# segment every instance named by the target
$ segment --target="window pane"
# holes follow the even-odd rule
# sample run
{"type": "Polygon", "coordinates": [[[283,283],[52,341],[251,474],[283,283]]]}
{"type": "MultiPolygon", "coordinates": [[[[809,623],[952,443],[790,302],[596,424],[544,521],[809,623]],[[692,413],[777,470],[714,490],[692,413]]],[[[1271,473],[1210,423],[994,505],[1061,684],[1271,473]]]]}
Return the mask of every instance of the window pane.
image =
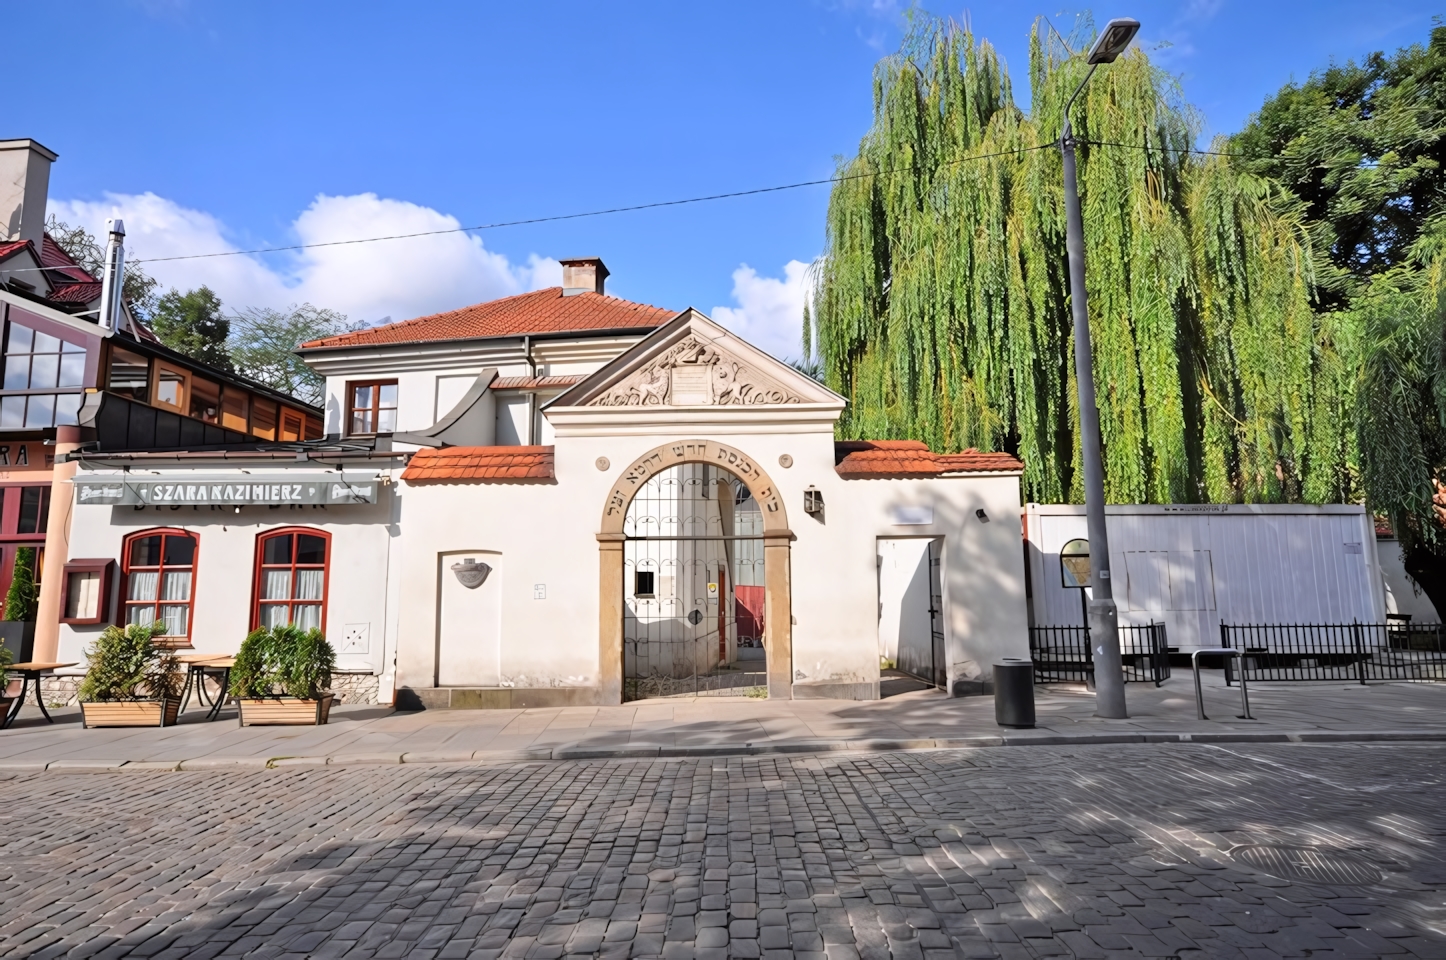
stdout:
{"type": "Polygon", "coordinates": [[[113,346],[107,382],[109,390],[143,402],[149,400],[148,377],[148,360],[144,357],[113,346]]]}
{"type": "Polygon", "coordinates": [[[86,357],[85,353],[69,353],[62,356],[60,362],[60,372],[58,386],[63,387],[85,387],[84,376],[86,357]]]}
{"type": "Polygon", "coordinates": [[[321,625],[321,606],[316,604],[296,604],[293,609],[293,623],[304,630],[319,629],[321,625]]]}
{"type": "Polygon", "coordinates": [[[350,432],[354,434],[374,432],[372,426],[371,411],[357,411],[353,413],[352,422],[350,432]]]}
{"type": "Polygon", "coordinates": [[[11,429],[22,429],[24,424],[25,398],[21,397],[6,397],[0,401],[0,428],[11,429]]]}
{"type": "Polygon", "coordinates": [[[37,353],[59,353],[61,341],[56,337],[42,332],[36,331],[34,337],[32,352],[37,353]]]}
{"type": "Polygon", "coordinates": [[[17,533],[26,534],[33,534],[41,532],[41,520],[43,495],[47,487],[22,487],[17,533]]]}
{"type": "Polygon", "coordinates": [[[150,605],[127,606],[127,624],[150,625],[155,619],[155,608],[150,605]]]}
{"type": "Polygon", "coordinates": [[[56,387],[58,382],[59,356],[54,354],[47,355],[36,355],[32,357],[30,384],[31,389],[51,389],[56,387]]]}
{"type": "Polygon", "coordinates": [[[192,537],[171,534],[165,537],[163,562],[165,566],[192,566],[195,548],[195,541],[192,537]]]}
{"type": "Polygon", "coordinates": [[[379,406],[384,407],[395,407],[397,404],[397,384],[382,384],[377,388],[379,393],[379,406]]]}
{"type": "Polygon", "coordinates": [[[187,633],[189,607],[184,605],[169,605],[161,607],[160,619],[166,623],[164,636],[184,637],[187,633]]]}
{"type": "Polygon", "coordinates": [[[66,341],[62,341],[62,351],[68,354],[79,353],[84,354],[86,350],[85,346],[81,344],[73,343],[66,341]]]}
{"type": "Polygon", "coordinates": [[[378,411],[378,419],[377,432],[382,433],[387,433],[395,431],[396,413],[395,409],[386,409],[378,411]]]}
{"type": "Polygon", "coordinates": [[[372,386],[356,386],[353,391],[352,407],[355,410],[367,409],[373,407],[372,390],[372,386]]]}
{"type": "Polygon", "coordinates": [[[287,534],[266,539],[263,543],[263,565],[291,564],[293,535],[287,534]]]}
{"type": "Polygon", "coordinates": [[[191,384],[189,410],[189,416],[211,423],[215,423],[219,421],[220,389],[217,384],[198,378],[193,377],[191,384]]]}
{"type": "Polygon", "coordinates": [[[28,404],[25,424],[27,429],[32,428],[45,428],[53,425],[55,395],[33,395],[28,398],[28,404]]]}
{"type": "Polygon", "coordinates": [[[261,605],[260,610],[260,622],[263,627],[285,626],[289,621],[289,610],[287,604],[278,604],[276,605],[261,605]]]}
{"type": "Polygon", "coordinates": [[[326,538],[312,535],[300,534],[297,538],[297,549],[296,564],[324,564],[326,557],[326,538]]]}
{"type": "Polygon", "coordinates": [[[179,407],[181,403],[184,381],[183,375],[177,372],[162,369],[159,374],[159,379],[157,391],[157,398],[160,402],[174,406],[179,407]]]}
{"type": "Polygon", "coordinates": [[[154,601],[157,597],[157,590],[159,582],[159,573],[155,571],[134,571],[129,574],[127,599],[133,601],[154,601]]]}
{"type": "Polygon", "coordinates": [[[25,353],[31,350],[33,331],[29,328],[21,324],[12,322],[10,326],[8,353],[25,353]]]}
{"type": "Polygon", "coordinates": [[[83,398],[83,394],[66,394],[56,397],[56,425],[78,425],[78,414],[83,398]]]}
{"type": "Polygon", "coordinates": [[[131,567],[142,566],[159,566],[160,558],[161,536],[142,537],[132,541],[129,563],[131,567]]]}
{"type": "Polygon", "coordinates": [[[324,578],[324,569],[297,569],[296,574],[295,600],[321,600],[324,578]]]}
{"type": "Polygon", "coordinates": [[[265,600],[285,600],[290,599],[291,571],[287,570],[267,570],[263,571],[261,598],[265,600]]]}
{"type": "Polygon", "coordinates": [[[18,390],[29,389],[29,366],[30,358],[28,354],[11,355],[7,357],[5,366],[4,389],[9,390],[18,390]]]}
{"type": "Polygon", "coordinates": [[[164,601],[189,601],[190,595],[192,575],[191,571],[166,571],[163,576],[162,589],[160,599],[164,601]]]}

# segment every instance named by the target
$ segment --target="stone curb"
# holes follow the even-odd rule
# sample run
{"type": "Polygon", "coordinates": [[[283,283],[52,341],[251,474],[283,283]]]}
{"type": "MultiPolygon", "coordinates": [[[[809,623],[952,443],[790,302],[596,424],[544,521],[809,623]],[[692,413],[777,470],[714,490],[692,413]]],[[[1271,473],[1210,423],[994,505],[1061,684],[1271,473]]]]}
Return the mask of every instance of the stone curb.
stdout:
{"type": "Polygon", "coordinates": [[[1326,743],[1369,742],[1446,742],[1446,731],[1223,731],[1060,734],[1013,730],[996,735],[932,739],[803,740],[755,743],[674,746],[570,744],[505,751],[382,753],[355,754],[330,757],[205,757],[180,761],[36,760],[0,760],[0,773],[89,773],[312,768],[327,766],[376,765],[465,765],[593,759],[643,759],[756,756],[790,754],[913,752],[990,747],[1061,746],[1127,744],[1326,743]]]}

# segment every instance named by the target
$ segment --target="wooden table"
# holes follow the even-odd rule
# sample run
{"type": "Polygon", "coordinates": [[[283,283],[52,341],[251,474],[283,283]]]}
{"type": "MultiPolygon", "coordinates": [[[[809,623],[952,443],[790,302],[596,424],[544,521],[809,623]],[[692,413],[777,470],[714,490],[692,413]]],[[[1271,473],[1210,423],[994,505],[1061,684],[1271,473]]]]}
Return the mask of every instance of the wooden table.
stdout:
{"type": "Polygon", "coordinates": [[[179,712],[185,712],[193,687],[200,701],[211,706],[207,720],[215,720],[226,700],[226,691],[229,684],[229,672],[235,662],[235,656],[207,654],[187,654],[177,658],[187,666],[187,679],[179,712]],[[207,698],[204,688],[204,681],[208,671],[219,674],[220,691],[214,703],[207,698]]]}
{"type": "Polygon", "coordinates": [[[13,663],[6,671],[22,674],[22,689],[0,725],[0,729],[8,728],[18,715],[25,699],[29,684],[33,679],[35,686],[35,699],[47,722],[54,722],[46,709],[41,692],[40,680],[42,672],[78,665],[75,663],[31,662],[13,663]]]}

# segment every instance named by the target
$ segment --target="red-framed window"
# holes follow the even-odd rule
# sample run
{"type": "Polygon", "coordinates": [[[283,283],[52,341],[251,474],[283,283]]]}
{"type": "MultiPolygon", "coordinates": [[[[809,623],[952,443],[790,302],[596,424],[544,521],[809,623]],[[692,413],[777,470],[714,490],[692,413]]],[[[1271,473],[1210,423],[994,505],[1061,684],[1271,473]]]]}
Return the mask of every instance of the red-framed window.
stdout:
{"type": "Polygon", "coordinates": [[[349,435],[365,435],[394,432],[396,428],[397,394],[398,389],[396,380],[354,382],[348,383],[349,435]]]}
{"type": "Polygon", "coordinates": [[[123,579],[124,586],[122,622],[126,624],[149,624],[161,620],[165,625],[164,633],[154,640],[172,646],[189,646],[190,642],[199,539],[195,534],[175,528],[162,528],[142,531],[126,536],[123,547],[123,579]]]}
{"type": "Polygon", "coordinates": [[[47,483],[42,485],[25,485],[17,484],[0,486],[0,602],[8,590],[11,581],[18,548],[26,546],[34,547],[38,552],[35,573],[36,584],[41,581],[51,487],[47,483]]]}
{"type": "Polygon", "coordinates": [[[330,534],[313,528],[290,527],[266,532],[258,537],[252,627],[269,627],[292,623],[304,629],[318,628],[324,631],[326,622],[326,601],[329,572],[330,534]]]}

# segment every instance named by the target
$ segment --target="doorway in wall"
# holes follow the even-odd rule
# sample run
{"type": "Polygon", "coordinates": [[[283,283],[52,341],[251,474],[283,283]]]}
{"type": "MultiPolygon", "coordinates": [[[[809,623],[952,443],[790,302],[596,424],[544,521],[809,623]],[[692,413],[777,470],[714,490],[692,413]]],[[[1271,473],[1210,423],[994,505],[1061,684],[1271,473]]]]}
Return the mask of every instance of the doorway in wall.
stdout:
{"type": "Polygon", "coordinates": [[[879,647],[881,662],[881,696],[888,696],[915,690],[945,687],[947,682],[942,584],[942,538],[890,538],[877,540],[879,632],[879,647]]]}
{"type": "Polygon", "coordinates": [[[438,604],[435,685],[441,687],[498,687],[501,683],[500,658],[502,575],[502,554],[489,550],[438,553],[438,604]]]}
{"type": "Polygon", "coordinates": [[[689,462],[674,465],[650,477],[629,503],[624,524],[623,700],[627,701],[668,696],[766,696],[767,654],[764,644],[765,602],[763,515],[747,486],[730,471],[708,463],[689,462]]]}

